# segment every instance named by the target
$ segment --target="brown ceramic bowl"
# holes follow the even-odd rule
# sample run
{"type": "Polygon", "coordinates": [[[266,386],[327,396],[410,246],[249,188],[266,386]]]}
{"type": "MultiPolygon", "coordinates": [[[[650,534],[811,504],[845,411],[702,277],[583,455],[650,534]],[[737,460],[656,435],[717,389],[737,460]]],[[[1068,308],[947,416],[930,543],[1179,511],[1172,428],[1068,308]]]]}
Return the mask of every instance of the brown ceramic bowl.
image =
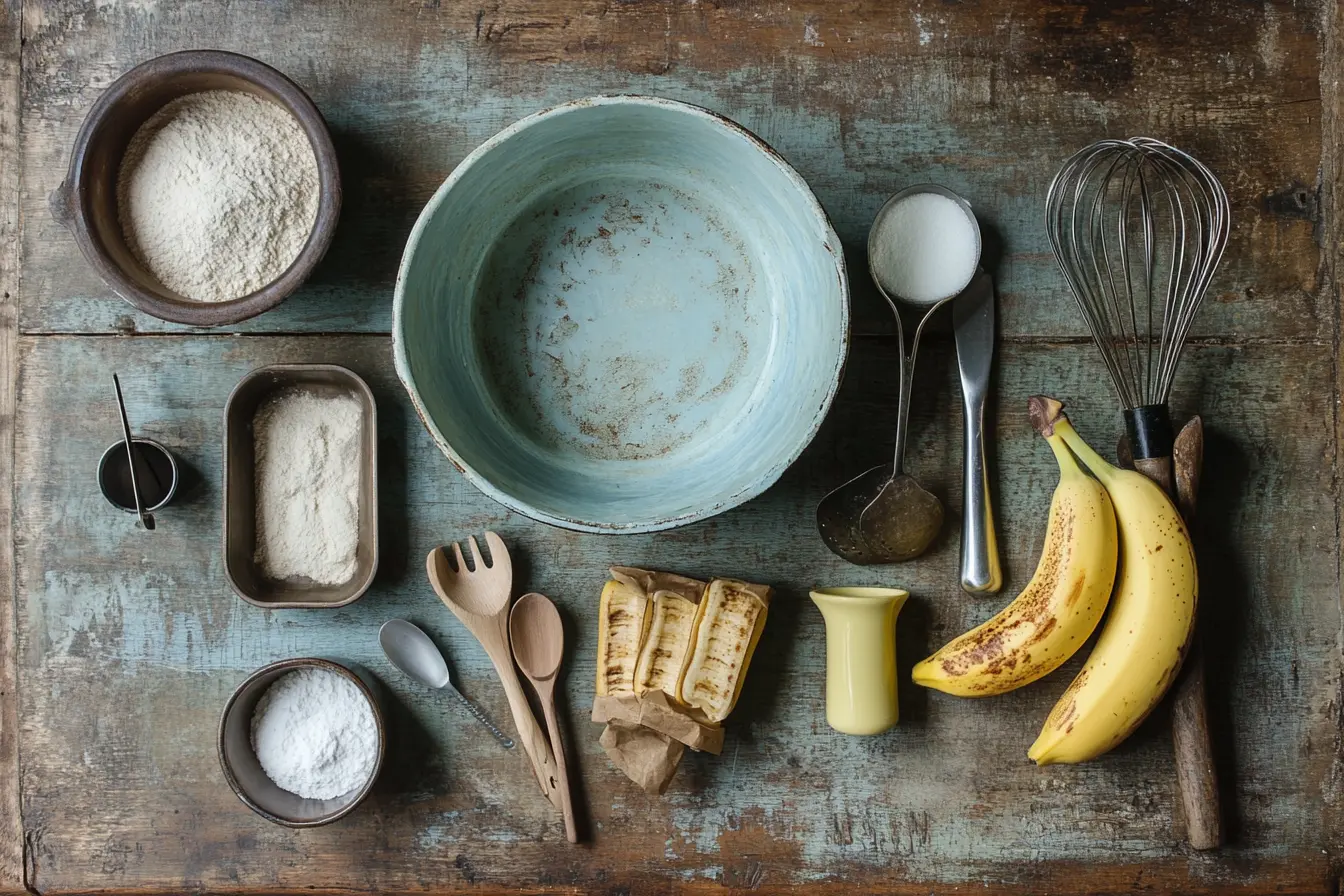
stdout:
{"type": "Polygon", "coordinates": [[[185,51],[154,58],[132,69],[106,89],[89,112],[76,138],[66,179],[50,198],[51,214],[72,232],[83,255],[110,288],[139,310],[165,321],[207,327],[238,323],[273,308],[299,287],[327,251],[336,227],[342,196],[336,155],[323,117],[305,92],[279,71],[246,56],[221,51],[185,51]],[[124,152],[137,130],[163,106],[182,95],[216,89],[243,91],[265,98],[288,110],[307,134],[317,159],[320,195],[317,216],[306,244],[292,265],[276,280],[254,293],[226,302],[195,302],[162,286],[128,249],[118,219],[116,183],[124,152]]]}
{"type": "Polygon", "coordinates": [[[241,801],[264,819],[290,827],[314,827],[330,823],[352,812],[370,793],[381,769],[385,753],[386,728],[380,705],[375,692],[376,683],[367,672],[357,672],[337,662],[316,658],[297,658],[272,663],[253,673],[234,692],[224,707],[218,731],[218,754],[225,779],[241,801]],[[378,753],[372,772],[363,786],[342,796],[325,800],[303,798],[282,789],[267,776],[253,750],[251,738],[251,721],[257,702],[273,682],[285,674],[303,668],[323,669],[341,675],[354,683],[367,699],[372,708],[378,736],[378,753]]]}

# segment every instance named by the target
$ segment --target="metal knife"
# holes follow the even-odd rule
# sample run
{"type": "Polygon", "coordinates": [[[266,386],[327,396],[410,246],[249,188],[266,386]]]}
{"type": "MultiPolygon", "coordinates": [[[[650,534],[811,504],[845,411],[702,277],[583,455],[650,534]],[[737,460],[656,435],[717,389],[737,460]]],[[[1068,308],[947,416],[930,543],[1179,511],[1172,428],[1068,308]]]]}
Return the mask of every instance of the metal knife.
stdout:
{"type": "Polygon", "coordinates": [[[970,593],[996,593],[1003,583],[988,483],[984,434],[984,418],[995,339],[995,297],[992,277],[982,270],[953,302],[954,331],[963,399],[964,423],[963,510],[960,577],[962,589],[970,593]]]}

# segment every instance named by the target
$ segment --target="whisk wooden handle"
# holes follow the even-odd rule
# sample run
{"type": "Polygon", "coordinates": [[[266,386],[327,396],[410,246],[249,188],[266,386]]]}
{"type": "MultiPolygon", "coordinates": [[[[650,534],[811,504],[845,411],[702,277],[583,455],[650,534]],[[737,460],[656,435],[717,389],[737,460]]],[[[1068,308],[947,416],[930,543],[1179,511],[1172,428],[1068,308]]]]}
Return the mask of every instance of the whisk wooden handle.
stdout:
{"type": "Polygon", "coordinates": [[[1136,469],[1158,484],[1170,495],[1175,495],[1172,458],[1168,457],[1158,457],[1156,458],[1135,458],[1133,462],[1136,469]]]}
{"type": "MultiPolygon", "coordinates": [[[[1196,632],[1173,693],[1172,732],[1178,787],[1186,821],[1187,838],[1195,850],[1216,850],[1222,843],[1221,807],[1205,696],[1203,656],[1196,632]]],[[[1173,493],[1189,527],[1193,525],[1203,458],[1203,421],[1197,416],[1187,423],[1175,440],[1172,462],[1166,466],[1173,478],[1173,493]]]]}

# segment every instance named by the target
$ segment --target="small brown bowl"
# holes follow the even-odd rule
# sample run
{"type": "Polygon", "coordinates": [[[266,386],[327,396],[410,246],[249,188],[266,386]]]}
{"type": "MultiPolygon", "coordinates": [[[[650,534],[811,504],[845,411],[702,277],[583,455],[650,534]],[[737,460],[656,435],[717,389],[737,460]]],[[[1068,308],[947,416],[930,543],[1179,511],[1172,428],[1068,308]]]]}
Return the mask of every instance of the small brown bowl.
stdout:
{"type": "Polygon", "coordinates": [[[217,736],[218,754],[225,779],[241,801],[259,815],[275,823],[295,828],[314,827],[330,823],[352,812],[370,793],[381,769],[385,753],[386,727],[376,691],[377,683],[368,672],[351,668],[334,661],[317,658],[296,658],[272,663],[253,673],[233,693],[223,708],[217,736]],[[272,683],[286,673],[304,668],[322,669],[345,676],[364,694],[372,708],[378,737],[378,752],[370,778],[360,788],[342,796],[324,800],[304,798],[282,789],[269,778],[252,748],[251,723],[257,703],[272,683]]]}
{"type": "Polygon", "coordinates": [[[377,417],[373,394],[363,379],[345,367],[326,364],[283,364],[262,367],[248,373],[232,391],[225,406],[224,487],[224,567],[228,583],[243,600],[266,609],[299,608],[338,608],[354,602],[371,586],[378,566],[377,417]],[[255,453],[253,419],[260,404],[272,394],[290,388],[325,396],[351,395],[361,404],[363,425],[359,497],[359,535],[354,576],[346,583],[325,586],[305,579],[277,581],[264,575],[255,561],[256,527],[255,453]]]}
{"type": "Polygon", "coordinates": [[[113,291],[142,311],[165,321],[207,327],[239,323],[275,307],[303,283],[329,248],[336,227],[342,195],[336,154],[325,121],[307,94],[284,74],[254,59],[224,51],[183,51],[154,58],[131,69],[105,90],[89,112],[76,138],[66,179],[49,199],[52,215],[72,233],[84,257],[113,291]],[[305,245],[291,266],[275,281],[247,296],[224,302],[197,302],[167,289],[138,261],[128,247],[120,225],[117,204],[117,180],[125,150],[138,129],[163,106],[182,95],[218,89],[248,92],[286,108],[307,134],[317,159],[320,195],[316,221],[305,245]]]}

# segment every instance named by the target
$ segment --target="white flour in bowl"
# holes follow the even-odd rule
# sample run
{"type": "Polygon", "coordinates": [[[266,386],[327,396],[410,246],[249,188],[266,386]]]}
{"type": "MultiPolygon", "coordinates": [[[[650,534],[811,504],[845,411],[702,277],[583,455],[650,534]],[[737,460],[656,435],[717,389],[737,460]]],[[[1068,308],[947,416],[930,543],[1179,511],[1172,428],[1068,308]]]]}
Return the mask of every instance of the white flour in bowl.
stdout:
{"type": "Polygon", "coordinates": [[[308,392],[287,390],[270,397],[259,407],[253,419],[255,462],[255,561],[266,576],[276,579],[304,576],[319,584],[334,585],[349,581],[357,571],[362,430],[361,405],[351,396],[322,397],[308,392]]]}
{"type": "Polygon", "coordinates": [[[251,722],[252,747],[265,773],[278,787],[303,798],[332,799],[360,788],[369,780],[377,760],[378,740],[374,713],[365,695],[354,683],[338,673],[319,668],[304,668],[284,674],[269,686],[256,705],[251,722]]]}
{"type": "Polygon", "coordinates": [[[313,227],[318,210],[319,180],[316,156],[302,127],[283,106],[239,91],[215,90],[185,95],[169,103],[141,126],[130,142],[119,170],[117,192],[119,221],[130,250],[163,286],[189,299],[205,302],[227,301],[248,295],[276,280],[298,257],[313,227]]]}

